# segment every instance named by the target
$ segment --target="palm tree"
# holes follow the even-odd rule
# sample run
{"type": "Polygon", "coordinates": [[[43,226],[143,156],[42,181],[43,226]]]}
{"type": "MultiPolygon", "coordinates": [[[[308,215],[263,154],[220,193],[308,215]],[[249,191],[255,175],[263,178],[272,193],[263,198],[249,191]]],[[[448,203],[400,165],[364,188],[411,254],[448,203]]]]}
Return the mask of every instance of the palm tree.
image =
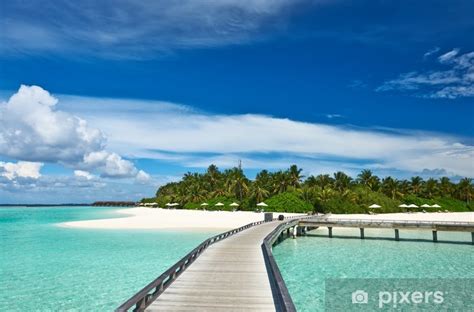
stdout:
{"type": "Polygon", "coordinates": [[[206,197],[206,193],[201,184],[197,183],[195,183],[190,185],[187,189],[184,199],[187,202],[198,202],[205,199],[206,197]]]}
{"type": "Polygon", "coordinates": [[[286,172],[279,171],[273,174],[273,183],[272,188],[273,186],[273,192],[271,193],[278,194],[284,192],[286,192],[287,188],[291,185],[291,181],[288,173],[286,172]]]}
{"type": "Polygon", "coordinates": [[[391,177],[387,177],[382,180],[382,188],[385,194],[394,200],[399,197],[403,195],[400,191],[399,188],[399,181],[391,177]]]}
{"type": "Polygon", "coordinates": [[[211,191],[211,196],[214,197],[219,197],[228,196],[229,194],[225,188],[224,186],[220,185],[216,187],[212,193],[211,191]]]}
{"type": "Polygon", "coordinates": [[[362,170],[360,174],[358,175],[357,182],[365,187],[368,193],[369,190],[374,192],[378,190],[380,186],[380,180],[377,176],[373,175],[371,170],[362,170]]]}
{"type": "Polygon", "coordinates": [[[211,164],[208,168],[206,173],[206,177],[212,191],[215,187],[220,179],[221,174],[217,166],[213,164],[211,164]]]}
{"type": "Polygon", "coordinates": [[[457,190],[460,199],[465,200],[468,206],[472,198],[473,192],[473,188],[472,179],[468,178],[465,178],[461,179],[457,186],[457,190]]]}
{"type": "Polygon", "coordinates": [[[272,179],[272,175],[266,170],[261,170],[256,176],[255,182],[257,182],[264,188],[269,192],[272,187],[273,183],[272,179]]]}
{"type": "Polygon", "coordinates": [[[360,174],[358,174],[357,182],[362,185],[367,186],[368,186],[373,176],[371,170],[363,169],[360,174]]]}
{"type": "Polygon", "coordinates": [[[320,189],[324,189],[328,187],[332,186],[332,185],[334,181],[328,174],[320,174],[315,178],[317,187],[318,186],[322,188],[320,189]]]}
{"type": "Polygon", "coordinates": [[[304,184],[310,187],[314,187],[317,186],[317,181],[315,177],[313,176],[315,175],[310,175],[304,182],[304,184]]]}
{"type": "Polygon", "coordinates": [[[358,199],[358,198],[357,194],[352,191],[348,189],[346,189],[341,193],[341,197],[346,200],[351,201],[349,202],[356,203],[358,199]]]}
{"type": "Polygon", "coordinates": [[[302,169],[300,169],[296,166],[298,165],[292,165],[289,169],[288,171],[290,186],[292,186],[296,188],[299,187],[301,181],[304,176],[302,174],[301,176],[302,169]]]}
{"type": "Polygon", "coordinates": [[[430,199],[434,197],[436,194],[438,190],[438,183],[436,179],[430,178],[425,182],[424,189],[425,196],[430,199]]]}
{"type": "Polygon", "coordinates": [[[249,189],[249,181],[245,176],[241,168],[233,168],[229,173],[228,179],[226,183],[228,191],[236,196],[242,202],[243,198],[248,191],[249,189]]]}
{"type": "Polygon", "coordinates": [[[405,180],[403,180],[399,182],[399,188],[400,192],[404,194],[408,194],[410,191],[411,186],[409,181],[405,180]]]}
{"type": "Polygon", "coordinates": [[[251,195],[255,200],[257,203],[261,202],[265,200],[269,194],[269,191],[264,188],[259,182],[260,181],[257,181],[253,183],[251,189],[251,195]]]}
{"type": "Polygon", "coordinates": [[[320,189],[316,191],[316,197],[320,202],[324,204],[325,203],[334,196],[334,192],[332,189],[328,188],[324,189],[320,189]]]}
{"type": "Polygon", "coordinates": [[[374,192],[379,190],[380,186],[380,178],[374,175],[370,177],[366,183],[368,183],[365,185],[369,188],[368,189],[374,192]]]}
{"type": "Polygon", "coordinates": [[[422,190],[423,184],[423,180],[421,177],[417,176],[411,178],[411,192],[416,195],[420,194],[422,190]]]}
{"type": "Polygon", "coordinates": [[[347,175],[343,172],[339,171],[334,174],[334,185],[336,189],[337,190],[341,193],[349,187],[351,183],[352,178],[347,175]]]}
{"type": "Polygon", "coordinates": [[[452,195],[454,186],[453,185],[448,177],[442,177],[440,180],[439,189],[443,197],[444,196],[450,196],[452,195]]]}

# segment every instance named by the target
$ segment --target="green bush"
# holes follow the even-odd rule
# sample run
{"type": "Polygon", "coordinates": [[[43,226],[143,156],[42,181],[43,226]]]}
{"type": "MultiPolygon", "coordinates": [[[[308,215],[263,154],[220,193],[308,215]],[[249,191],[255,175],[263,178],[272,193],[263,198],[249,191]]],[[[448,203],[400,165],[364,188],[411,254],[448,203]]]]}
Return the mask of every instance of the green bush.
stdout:
{"type": "Polygon", "coordinates": [[[274,196],[264,202],[270,206],[265,209],[269,211],[280,212],[287,212],[304,213],[309,212],[314,210],[313,206],[309,203],[302,200],[297,194],[290,192],[285,192],[274,196]]]}

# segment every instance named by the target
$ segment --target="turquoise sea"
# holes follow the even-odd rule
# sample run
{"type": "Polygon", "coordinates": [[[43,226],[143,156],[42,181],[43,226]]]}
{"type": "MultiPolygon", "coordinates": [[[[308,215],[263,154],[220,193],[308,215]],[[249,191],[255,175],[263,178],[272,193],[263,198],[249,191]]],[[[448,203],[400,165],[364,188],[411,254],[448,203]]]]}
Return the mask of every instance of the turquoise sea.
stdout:
{"type": "MultiPolygon", "coordinates": [[[[366,229],[365,233],[366,239],[362,240],[358,237],[359,230],[333,228],[334,238],[327,238],[327,229],[319,229],[312,231],[310,235],[296,239],[287,239],[273,248],[273,252],[287,286],[296,306],[299,311],[324,311],[325,299],[324,295],[326,278],[474,278],[474,246],[470,245],[471,239],[470,233],[460,233],[438,232],[438,239],[442,242],[436,243],[431,242],[431,231],[400,231],[401,242],[393,241],[393,230],[386,230],[366,229]],[[447,241],[464,242],[464,243],[447,243],[447,241]]],[[[472,292],[472,288],[465,291],[472,292]]]]}
{"type": "Polygon", "coordinates": [[[0,208],[0,311],[111,311],[135,293],[206,238],[217,233],[154,231],[119,230],[94,230],[76,229],[57,227],[57,223],[68,221],[118,217],[124,217],[113,212],[118,208],[78,207],[0,208]]]}

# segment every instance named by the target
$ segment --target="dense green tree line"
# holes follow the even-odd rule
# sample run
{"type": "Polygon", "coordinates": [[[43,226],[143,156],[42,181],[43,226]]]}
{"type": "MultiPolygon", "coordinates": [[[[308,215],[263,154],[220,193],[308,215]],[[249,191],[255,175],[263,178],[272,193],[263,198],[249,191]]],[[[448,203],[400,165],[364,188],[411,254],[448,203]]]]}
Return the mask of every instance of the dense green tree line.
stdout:
{"type": "Polygon", "coordinates": [[[242,210],[255,210],[256,203],[265,201],[273,211],[306,212],[311,211],[343,213],[366,212],[368,205],[375,203],[382,205],[382,212],[393,212],[403,210],[398,207],[400,203],[429,204],[439,203],[444,210],[459,211],[470,211],[473,192],[473,184],[471,179],[465,178],[456,183],[445,177],[438,180],[432,178],[425,180],[418,176],[413,177],[408,180],[401,180],[391,177],[379,178],[369,170],[363,170],[355,179],[342,172],[337,172],[332,175],[326,174],[304,177],[301,169],[293,164],[288,170],[272,172],[265,170],[260,171],[256,176],[255,180],[248,179],[240,168],[234,168],[221,171],[214,165],[210,165],[205,173],[186,173],[181,181],[166,184],[157,190],[156,197],[143,199],[144,202],[158,202],[161,207],[170,202],[177,202],[183,207],[190,209],[198,209],[202,202],[208,202],[210,210],[217,201],[223,202],[228,210],[228,204],[234,201],[238,202],[242,210]]]}

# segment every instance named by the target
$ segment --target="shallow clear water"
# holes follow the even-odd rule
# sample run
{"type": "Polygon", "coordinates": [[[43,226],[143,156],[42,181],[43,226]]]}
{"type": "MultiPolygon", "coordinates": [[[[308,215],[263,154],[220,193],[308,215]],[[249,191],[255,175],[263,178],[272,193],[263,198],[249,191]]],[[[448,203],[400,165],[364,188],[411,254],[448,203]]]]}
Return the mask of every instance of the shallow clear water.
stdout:
{"type": "Polygon", "coordinates": [[[273,248],[273,252],[287,286],[298,311],[324,311],[324,283],[326,278],[474,278],[474,247],[470,245],[471,239],[470,233],[458,233],[438,232],[438,240],[443,241],[460,241],[464,244],[443,242],[435,243],[431,241],[431,231],[400,231],[401,242],[394,241],[393,230],[385,230],[365,229],[366,239],[362,240],[358,237],[360,230],[333,228],[334,238],[327,238],[327,229],[319,229],[311,231],[311,235],[295,239],[287,239],[273,248]]]}
{"type": "Polygon", "coordinates": [[[202,241],[215,233],[191,232],[180,233],[167,231],[102,230],[93,230],[62,228],[55,225],[60,222],[101,218],[124,217],[113,212],[118,208],[78,207],[44,207],[40,208],[0,208],[0,311],[111,311],[151,281],[202,241]]]}

